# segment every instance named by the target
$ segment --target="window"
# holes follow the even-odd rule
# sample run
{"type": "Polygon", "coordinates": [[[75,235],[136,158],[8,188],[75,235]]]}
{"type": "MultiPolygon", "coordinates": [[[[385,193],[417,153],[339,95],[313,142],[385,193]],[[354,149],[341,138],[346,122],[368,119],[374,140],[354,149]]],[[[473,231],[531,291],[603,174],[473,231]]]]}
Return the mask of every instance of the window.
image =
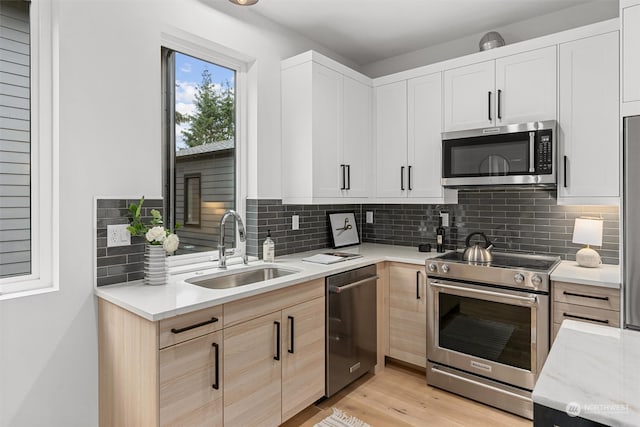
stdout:
{"type": "Polygon", "coordinates": [[[185,175],[184,179],[185,183],[184,196],[185,194],[185,213],[184,218],[186,226],[200,226],[201,202],[201,198],[200,175],[190,176],[185,175]]]}
{"type": "MultiPolygon", "coordinates": [[[[180,247],[176,254],[183,254],[216,250],[219,240],[219,222],[225,211],[237,208],[237,167],[236,126],[237,109],[236,94],[237,68],[232,64],[221,64],[205,52],[197,52],[193,55],[163,47],[162,52],[163,102],[163,138],[165,142],[165,179],[164,184],[165,216],[171,225],[178,223],[184,226],[179,232],[180,247]]],[[[235,225],[230,220],[225,235],[230,246],[234,244],[235,225]]]]}
{"type": "Polygon", "coordinates": [[[0,299],[2,299],[56,289],[56,251],[57,208],[56,204],[57,184],[54,158],[57,142],[53,132],[53,60],[54,44],[51,5],[44,1],[12,1],[0,0],[0,207],[0,299]]]}

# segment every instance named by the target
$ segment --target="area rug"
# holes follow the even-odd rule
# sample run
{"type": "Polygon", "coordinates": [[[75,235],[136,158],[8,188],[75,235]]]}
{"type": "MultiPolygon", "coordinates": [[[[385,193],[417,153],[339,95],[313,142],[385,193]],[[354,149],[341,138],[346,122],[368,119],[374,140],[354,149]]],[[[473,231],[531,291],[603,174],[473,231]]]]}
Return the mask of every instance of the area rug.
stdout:
{"type": "Polygon", "coordinates": [[[336,408],[332,408],[334,413],[320,422],[313,427],[371,427],[369,424],[355,417],[347,415],[342,411],[336,408]]]}

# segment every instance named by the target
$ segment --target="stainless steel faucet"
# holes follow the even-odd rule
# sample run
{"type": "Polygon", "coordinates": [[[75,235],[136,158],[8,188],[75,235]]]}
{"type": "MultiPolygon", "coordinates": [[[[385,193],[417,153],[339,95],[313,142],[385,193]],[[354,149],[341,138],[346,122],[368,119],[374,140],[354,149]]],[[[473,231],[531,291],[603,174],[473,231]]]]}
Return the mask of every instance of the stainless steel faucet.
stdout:
{"type": "MultiPolygon", "coordinates": [[[[218,268],[222,269],[226,269],[226,262],[227,258],[225,244],[225,228],[224,226],[226,221],[229,216],[233,216],[238,225],[238,230],[240,242],[246,242],[246,237],[244,225],[241,216],[234,210],[227,210],[220,220],[220,239],[218,247],[219,255],[218,268]]],[[[248,258],[245,250],[242,256],[244,265],[248,265],[248,258]]]]}

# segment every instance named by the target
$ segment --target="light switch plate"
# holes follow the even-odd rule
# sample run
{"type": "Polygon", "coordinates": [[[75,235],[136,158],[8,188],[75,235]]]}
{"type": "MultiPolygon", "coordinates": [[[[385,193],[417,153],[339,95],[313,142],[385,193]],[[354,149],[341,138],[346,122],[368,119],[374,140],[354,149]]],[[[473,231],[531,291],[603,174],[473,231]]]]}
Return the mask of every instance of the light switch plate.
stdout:
{"type": "Polygon", "coordinates": [[[116,225],[107,225],[107,247],[127,246],[131,244],[131,233],[127,230],[128,224],[118,224],[116,225]]]}
{"type": "Polygon", "coordinates": [[[440,215],[443,228],[444,227],[449,227],[449,213],[447,212],[441,212],[440,215]]]}
{"type": "Polygon", "coordinates": [[[298,230],[299,228],[299,215],[293,215],[292,218],[292,230],[298,230]]]}
{"type": "Polygon", "coordinates": [[[373,224],[374,221],[373,216],[373,211],[366,211],[366,223],[369,224],[373,224]]]}

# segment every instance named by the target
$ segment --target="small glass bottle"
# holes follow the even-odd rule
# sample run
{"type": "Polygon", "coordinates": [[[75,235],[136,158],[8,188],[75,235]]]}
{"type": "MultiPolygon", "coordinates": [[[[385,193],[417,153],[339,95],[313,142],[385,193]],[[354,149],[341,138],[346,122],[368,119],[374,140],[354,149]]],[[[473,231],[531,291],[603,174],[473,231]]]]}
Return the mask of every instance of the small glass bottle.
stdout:
{"type": "Polygon", "coordinates": [[[270,230],[268,230],[266,239],[264,240],[263,247],[263,261],[267,263],[273,263],[275,260],[275,244],[271,237],[270,230]]]}
{"type": "Polygon", "coordinates": [[[445,228],[440,224],[436,231],[436,252],[441,253],[445,252],[444,246],[445,240],[445,228]]]}

